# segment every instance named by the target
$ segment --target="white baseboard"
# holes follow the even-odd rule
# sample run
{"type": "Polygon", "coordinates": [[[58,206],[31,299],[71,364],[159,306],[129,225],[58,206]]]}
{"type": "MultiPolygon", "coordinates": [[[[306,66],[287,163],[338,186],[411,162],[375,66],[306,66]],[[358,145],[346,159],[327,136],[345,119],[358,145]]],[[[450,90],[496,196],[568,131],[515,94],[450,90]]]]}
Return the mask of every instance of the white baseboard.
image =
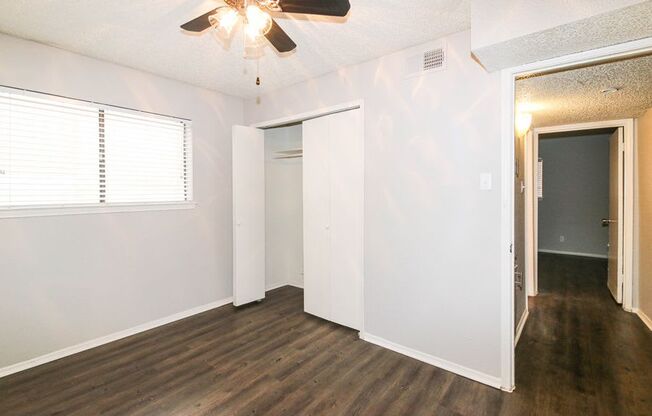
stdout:
{"type": "Polygon", "coordinates": [[[496,388],[501,389],[501,381],[500,377],[495,377],[457,364],[413,349],[392,342],[377,336],[360,332],[360,338],[366,341],[426,363],[443,369],[467,378],[496,388]]]}
{"type": "Polygon", "coordinates": [[[652,319],[645,314],[644,312],[637,308],[636,308],[632,310],[634,311],[633,312],[637,314],[639,317],[652,332],[652,319]]]}
{"type": "Polygon", "coordinates": [[[93,348],[139,333],[197,314],[231,303],[233,298],[229,297],[224,299],[213,302],[180,312],[124,330],[87,341],[36,357],[25,361],[10,365],[0,369],[0,378],[68,356],[93,348]]]}
{"type": "Polygon", "coordinates": [[[605,254],[605,255],[591,253],[575,252],[569,251],[553,250],[543,249],[539,249],[538,252],[543,253],[556,254],[576,256],[606,259],[609,257],[605,254]]]}
{"type": "Polygon", "coordinates": [[[517,345],[529,315],[529,310],[526,308],[516,328],[516,331],[514,345],[516,348],[516,344],[517,345]]]}
{"type": "Polygon", "coordinates": [[[286,286],[290,286],[298,288],[303,289],[303,285],[300,284],[296,282],[292,282],[286,281],[288,282],[284,282],[271,285],[266,287],[265,292],[269,291],[282,287],[286,286]]]}
{"type": "Polygon", "coordinates": [[[273,285],[266,286],[265,290],[266,292],[269,291],[274,290],[281,287],[289,285],[289,283],[287,282],[280,282],[282,283],[271,284],[273,285]]]}

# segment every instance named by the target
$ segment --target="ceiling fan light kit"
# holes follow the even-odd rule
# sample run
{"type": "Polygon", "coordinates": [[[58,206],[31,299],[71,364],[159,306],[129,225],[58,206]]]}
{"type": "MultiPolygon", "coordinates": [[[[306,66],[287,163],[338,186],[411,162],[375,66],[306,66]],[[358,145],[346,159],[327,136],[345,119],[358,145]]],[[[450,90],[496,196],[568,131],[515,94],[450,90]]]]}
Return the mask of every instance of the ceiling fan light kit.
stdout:
{"type": "MultiPolygon", "coordinates": [[[[261,46],[265,38],[280,53],[288,53],[294,51],[297,45],[276,22],[269,13],[291,13],[343,17],[347,15],[350,9],[349,0],[223,0],[227,4],[212,10],[182,25],[183,30],[196,33],[200,33],[210,28],[219,39],[225,42],[229,41],[235,27],[240,23],[244,24],[245,46],[245,57],[259,57],[259,54],[252,54],[247,51],[253,48],[261,46]]],[[[256,85],[260,85],[259,77],[257,77],[256,85]]]]}

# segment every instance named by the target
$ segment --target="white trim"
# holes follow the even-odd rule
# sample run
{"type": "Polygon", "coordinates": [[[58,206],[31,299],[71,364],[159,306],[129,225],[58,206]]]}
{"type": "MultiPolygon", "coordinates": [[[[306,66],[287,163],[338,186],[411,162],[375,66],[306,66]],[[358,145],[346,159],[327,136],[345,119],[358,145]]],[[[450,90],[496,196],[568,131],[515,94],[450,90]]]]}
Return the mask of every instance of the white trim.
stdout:
{"type": "Polygon", "coordinates": [[[623,191],[624,193],[623,214],[624,229],[622,234],[623,244],[623,268],[622,272],[623,278],[623,308],[631,311],[635,303],[634,298],[635,289],[634,291],[634,252],[636,245],[634,228],[635,216],[635,189],[634,185],[636,180],[635,153],[635,124],[634,119],[627,119],[623,125],[624,145],[624,168],[623,166],[624,184],[623,191]]]}
{"type": "Polygon", "coordinates": [[[523,165],[525,187],[524,192],[524,236],[525,246],[524,250],[525,270],[524,282],[525,286],[525,302],[527,310],[528,296],[536,296],[535,290],[536,260],[535,240],[526,238],[529,235],[534,235],[536,227],[534,223],[534,206],[537,202],[536,184],[534,180],[536,176],[534,172],[537,165],[533,160],[534,150],[533,131],[528,131],[524,138],[525,155],[523,165]]]}
{"type": "Polygon", "coordinates": [[[632,119],[617,119],[613,120],[606,120],[591,122],[577,123],[536,128],[534,130],[535,134],[542,134],[563,132],[587,130],[595,129],[623,127],[632,123],[632,119]]]}
{"type": "Polygon", "coordinates": [[[22,371],[84,351],[124,338],[179,320],[216,308],[226,305],[232,302],[232,297],[227,298],[196,307],[180,312],[152,321],[124,330],[100,337],[71,346],[5,367],[0,369],[0,378],[22,371]]]}
{"type": "Polygon", "coordinates": [[[365,341],[396,352],[445,370],[467,378],[496,388],[501,388],[501,378],[489,375],[485,373],[465,367],[438,357],[433,356],[392,342],[377,336],[367,333],[360,332],[360,338],[365,341]]]}
{"type": "Polygon", "coordinates": [[[577,256],[594,258],[607,259],[609,255],[605,254],[604,255],[591,253],[577,252],[559,250],[539,249],[538,252],[541,253],[558,254],[562,255],[577,256]]]}
{"type": "Polygon", "coordinates": [[[652,319],[646,315],[643,311],[638,308],[636,308],[631,311],[633,312],[639,316],[639,317],[648,328],[652,331],[652,319]]]}
{"type": "Polygon", "coordinates": [[[265,287],[265,291],[267,292],[268,291],[274,290],[279,288],[282,287],[290,285],[290,283],[288,282],[280,282],[282,283],[278,283],[270,285],[265,287]]]}
{"type": "Polygon", "coordinates": [[[194,209],[199,205],[195,202],[187,201],[185,202],[155,203],[123,204],[86,204],[82,205],[38,206],[19,208],[6,208],[0,209],[0,219],[7,218],[37,217],[67,215],[92,214],[130,212],[155,211],[194,209]]]}
{"type": "Polygon", "coordinates": [[[513,271],[514,257],[512,247],[514,239],[514,164],[514,80],[515,74],[509,70],[502,70],[501,75],[501,105],[502,109],[501,136],[501,199],[500,269],[501,273],[500,285],[501,313],[500,335],[501,361],[501,388],[506,391],[513,391],[515,385],[514,344],[514,280],[513,271]]]}
{"type": "Polygon", "coordinates": [[[285,282],[279,283],[271,285],[266,287],[265,292],[277,289],[282,287],[289,286],[301,289],[303,289],[302,285],[296,282],[287,281],[285,282]]]}
{"type": "Polygon", "coordinates": [[[530,309],[526,308],[520,319],[516,329],[515,339],[514,343],[514,347],[516,347],[521,336],[521,335],[526,323],[529,316],[529,310],[530,309]]]}
{"type": "Polygon", "coordinates": [[[287,116],[279,118],[256,123],[249,125],[252,127],[264,129],[271,128],[304,121],[336,113],[360,108],[361,110],[363,107],[363,100],[355,100],[353,101],[339,104],[334,106],[324,107],[290,116],[287,116]]]}
{"type": "Polygon", "coordinates": [[[501,218],[501,240],[500,247],[501,281],[500,285],[501,301],[501,374],[503,389],[512,391],[514,384],[514,345],[512,341],[514,336],[513,317],[514,300],[513,295],[513,260],[509,248],[513,241],[514,216],[513,207],[514,188],[512,184],[514,164],[514,84],[516,76],[575,65],[592,62],[602,58],[631,55],[652,50],[652,37],[563,56],[507,69],[501,70],[501,158],[502,164],[501,199],[502,203],[501,218]]]}
{"type": "MultiPolygon", "coordinates": [[[[277,127],[285,125],[304,121],[340,112],[358,109],[360,110],[362,119],[362,140],[363,170],[364,172],[365,154],[365,139],[366,126],[365,117],[364,100],[360,99],[331,106],[325,107],[293,115],[265,121],[250,124],[250,127],[263,129],[277,127]]],[[[366,268],[364,262],[364,237],[362,242],[363,264],[363,268],[362,279],[360,283],[360,318],[361,316],[360,332],[363,333],[365,326],[365,318],[364,307],[365,303],[364,290],[365,273],[366,268]]],[[[362,216],[363,237],[365,228],[364,201],[364,193],[363,191],[362,216]]],[[[363,174],[363,188],[365,186],[363,174]]],[[[294,284],[290,283],[289,284],[295,286],[294,284]]],[[[296,286],[302,288],[302,286],[296,286]]]]}
{"type": "MultiPolygon", "coordinates": [[[[538,256],[539,244],[538,240],[539,232],[538,228],[539,208],[539,201],[537,192],[534,192],[532,196],[533,200],[533,213],[532,217],[533,233],[533,258],[534,263],[533,274],[531,283],[533,287],[532,290],[533,296],[538,295],[538,271],[539,267],[538,256]]],[[[535,187],[537,183],[536,176],[538,174],[539,146],[539,141],[533,139],[533,163],[536,168],[534,168],[533,172],[535,176],[535,187]]]]}

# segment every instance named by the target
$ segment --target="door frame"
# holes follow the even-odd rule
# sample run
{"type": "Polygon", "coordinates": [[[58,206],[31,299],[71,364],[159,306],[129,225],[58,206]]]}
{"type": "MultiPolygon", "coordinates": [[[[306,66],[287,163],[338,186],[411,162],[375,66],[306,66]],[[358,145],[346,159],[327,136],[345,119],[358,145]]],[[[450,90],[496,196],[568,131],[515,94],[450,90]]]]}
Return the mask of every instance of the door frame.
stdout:
{"type": "MultiPolygon", "coordinates": [[[[250,127],[262,129],[267,129],[300,122],[333,114],[353,110],[360,110],[362,121],[362,146],[363,164],[362,168],[364,173],[365,153],[365,123],[364,100],[360,99],[320,108],[296,114],[249,124],[250,127]]],[[[362,337],[365,332],[365,310],[364,295],[365,269],[364,242],[365,218],[364,211],[365,203],[363,191],[362,200],[363,209],[362,216],[363,235],[361,251],[363,254],[363,267],[359,290],[360,296],[360,315],[361,317],[359,335],[362,337]]],[[[363,173],[363,189],[365,186],[365,178],[363,173]]]]}
{"type": "MultiPolygon", "coordinates": [[[[633,305],[633,262],[634,238],[634,186],[635,176],[634,161],[635,157],[634,140],[634,119],[622,119],[594,122],[578,123],[538,128],[533,129],[533,152],[529,155],[532,159],[525,161],[533,166],[539,155],[538,151],[539,135],[543,134],[605,128],[623,128],[624,146],[623,145],[624,156],[623,177],[618,176],[623,182],[623,195],[619,195],[619,199],[623,202],[619,204],[619,216],[622,220],[622,226],[619,230],[618,240],[621,248],[619,259],[619,279],[622,283],[622,308],[631,313],[633,305]]],[[[532,210],[529,214],[533,217],[532,228],[526,230],[526,246],[529,250],[526,254],[526,261],[535,266],[538,254],[537,249],[531,250],[535,243],[535,237],[538,232],[538,209],[533,208],[537,205],[536,194],[532,198],[532,210]]],[[[537,267],[532,267],[526,277],[527,281],[531,284],[532,294],[528,293],[529,296],[535,296],[538,292],[538,274],[537,267]]],[[[532,178],[529,180],[536,184],[537,176],[537,171],[531,168],[532,178]]]]}
{"type": "Polygon", "coordinates": [[[514,169],[515,82],[518,77],[534,73],[540,73],[590,64],[594,64],[614,59],[652,52],[652,37],[572,54],[524,65],[501,70],[501,134],[501,207],[500,264],[501,275],[500,282],[501,304],[500,318],[501,323],[500,336],[501,362],[501,390],[513,391],[515,384],[514,309],[513,253],[512,246],[514,239],[514,188],[513,183],[514,169]]]}

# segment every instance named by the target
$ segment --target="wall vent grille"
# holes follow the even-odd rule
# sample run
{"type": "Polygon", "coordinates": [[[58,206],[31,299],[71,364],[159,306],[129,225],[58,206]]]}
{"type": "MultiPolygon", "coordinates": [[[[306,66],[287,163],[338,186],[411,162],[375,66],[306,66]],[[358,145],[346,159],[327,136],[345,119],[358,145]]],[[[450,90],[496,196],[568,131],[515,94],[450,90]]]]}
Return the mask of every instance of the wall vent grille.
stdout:
{"type": "Polygon", "coordinates": [[[428,51],[423,54],[423,71],[427,71],[441,68],[444,64],[444,51],[442,47],[438,49],[428,51]]]}
{"type": "Polygon", "coordinates": [[[406,60],[406,77],[414,77],[443,70],[446,68],[446,50],[444,46],[431,49],[409,56],[406,60]]]}

